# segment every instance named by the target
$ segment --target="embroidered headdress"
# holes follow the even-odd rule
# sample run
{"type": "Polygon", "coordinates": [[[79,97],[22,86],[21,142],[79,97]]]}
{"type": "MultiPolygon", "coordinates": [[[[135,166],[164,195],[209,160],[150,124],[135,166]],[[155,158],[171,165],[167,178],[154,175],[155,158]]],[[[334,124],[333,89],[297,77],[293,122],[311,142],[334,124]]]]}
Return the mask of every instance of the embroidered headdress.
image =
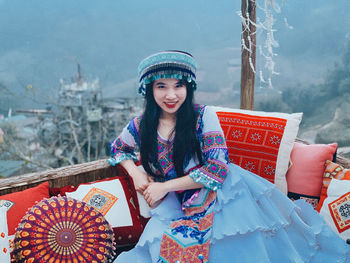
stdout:
{"type": "Polygon", "coordinates": [[[183,79],[190,83],[191,83],[193,89],[196,90],[196,69],[197,65],[192,55],[186,52],[174,50],[170,50],[157,53],[150,56],[141,61],[138,68],[139,82],[139,88],[138,92],[144,96],[146,92],[146,85],[158,79],[163,78],[174,78],[179,80],[183,79]]]}

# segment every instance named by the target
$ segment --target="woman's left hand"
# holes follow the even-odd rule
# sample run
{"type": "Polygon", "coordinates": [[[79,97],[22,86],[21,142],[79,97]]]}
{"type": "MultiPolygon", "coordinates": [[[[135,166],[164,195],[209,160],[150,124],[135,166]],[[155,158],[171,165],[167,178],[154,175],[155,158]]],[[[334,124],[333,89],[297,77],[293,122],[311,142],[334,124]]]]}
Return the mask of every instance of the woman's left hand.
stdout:
{"type": "Polygon", "coordinates": [[[149,205],[150,206],[152,207],[155,203],[163,198],[168,192],[166,188],[164,183],[156,182],[150,182],[148,186],[144,191],[143,194],[145,199],[149,205]]]}

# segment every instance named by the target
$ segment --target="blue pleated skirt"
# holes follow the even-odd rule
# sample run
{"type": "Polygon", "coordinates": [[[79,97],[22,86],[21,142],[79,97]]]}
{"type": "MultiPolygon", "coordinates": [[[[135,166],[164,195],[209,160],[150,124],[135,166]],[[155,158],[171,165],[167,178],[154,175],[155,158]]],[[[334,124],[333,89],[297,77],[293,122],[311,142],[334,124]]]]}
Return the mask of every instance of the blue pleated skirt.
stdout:
{"type": "MultiPolygon", "coordinates": [[[[217,193],[217,199],[214,209],[214,219],[209,256],[209,263],[258,262],[268,263],[273,262],[283,263],[312,262],[319,263],[350,262],[350,246],[328,227],[320,215],[308,204],[304,201],[300,200],[292,202],[272,184],[264,179],[233,164],[229,165],[230,173],[222,187],[217,193]]],[[[152,216],[135,248],[118,256],[115,263],[156,263],[159,257],[160,245],[163,234],[173,220],[185,215],[177,198],[174,193],[169,193],[165,199],[151,212],[152,216]]]]}

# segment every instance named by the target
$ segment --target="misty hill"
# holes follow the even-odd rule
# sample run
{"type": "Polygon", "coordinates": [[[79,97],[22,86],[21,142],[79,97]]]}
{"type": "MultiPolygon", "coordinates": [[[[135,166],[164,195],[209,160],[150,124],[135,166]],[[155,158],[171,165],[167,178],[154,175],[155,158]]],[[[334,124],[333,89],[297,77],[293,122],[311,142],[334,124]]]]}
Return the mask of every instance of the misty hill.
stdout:
{"type": "MultiPolygon", "coordinates": [[[[240,1],[223,0],[218,3],[210,1],[195,0],[191,1],[180,0],[175,2],[160,0],[145,1],[139,0],[132,1],[126,0],[97,2],[90,0],[63,1],[21,0],[0,0],[0,34],[1,38],[0,57],[0,110],[4,115],[9,107],[45,107],[47,101],[54,101],[60,78],[69,78],[76,73],[76,62],[80,62],[85,78],[99,77],[104,94],[110,96],[121,94],[125,96],[134,96],[137,84],[136,67],[141,59],[152,52],[167,49],[183,49],[193,53],[199,63],[199,92],[196,100],[202,103],[238,107],[240,72],[240,44],[241,22],[236,12],[240,10],[240,1]],[[27,92],[28,84],[35,88],[27,92]]],[[[275,51],[276,70],[281,74],[273,77],[273,83],[276,90],[256,89],[259,97],[261,93],[273,94],[287,87],[303,83],[322,83],[326,73],[340,57],[345,43],[349,39],[350,17],[346,14],[350,7],[350,2],[346,0],[332,1],[322,0],[308,1],[297,0],[280,2],[281,14],[275,13],[275,37],[279,44],[275,51]],[[288,29],[283,21],[286,17],[293,30],[288,29]]],[[[263,68],[265,62],[258,55],[257,66],[263,68]]],[[[262,21],[265,15],[258,10],[258,16],[262,21]]],[[[258,35],[258,45],[264,45],[263,41],[258,35]]],[[[257,79],[257,88],[261,84],[257,79]]]]}

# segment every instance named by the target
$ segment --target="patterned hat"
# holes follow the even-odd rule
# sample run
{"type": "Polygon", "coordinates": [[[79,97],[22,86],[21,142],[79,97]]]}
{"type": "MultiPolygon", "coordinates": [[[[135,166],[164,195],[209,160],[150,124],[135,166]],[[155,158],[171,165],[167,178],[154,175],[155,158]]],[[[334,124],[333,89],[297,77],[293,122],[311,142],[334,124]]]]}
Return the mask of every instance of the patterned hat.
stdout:
{"type": "Polygon", "coordinates": [[[195,61],[192,55],[186,52],[174,50],[170,50],[157,53],[150,56],[141,61],[138,68],[139,82],[139,88],[138,92],[144,96],[146,92],[146,85],[158,79],[163,78],[168,78],[183,79],[191,83],[194,90],[196,89],[196,70],[197,66],[195,61]]]}

